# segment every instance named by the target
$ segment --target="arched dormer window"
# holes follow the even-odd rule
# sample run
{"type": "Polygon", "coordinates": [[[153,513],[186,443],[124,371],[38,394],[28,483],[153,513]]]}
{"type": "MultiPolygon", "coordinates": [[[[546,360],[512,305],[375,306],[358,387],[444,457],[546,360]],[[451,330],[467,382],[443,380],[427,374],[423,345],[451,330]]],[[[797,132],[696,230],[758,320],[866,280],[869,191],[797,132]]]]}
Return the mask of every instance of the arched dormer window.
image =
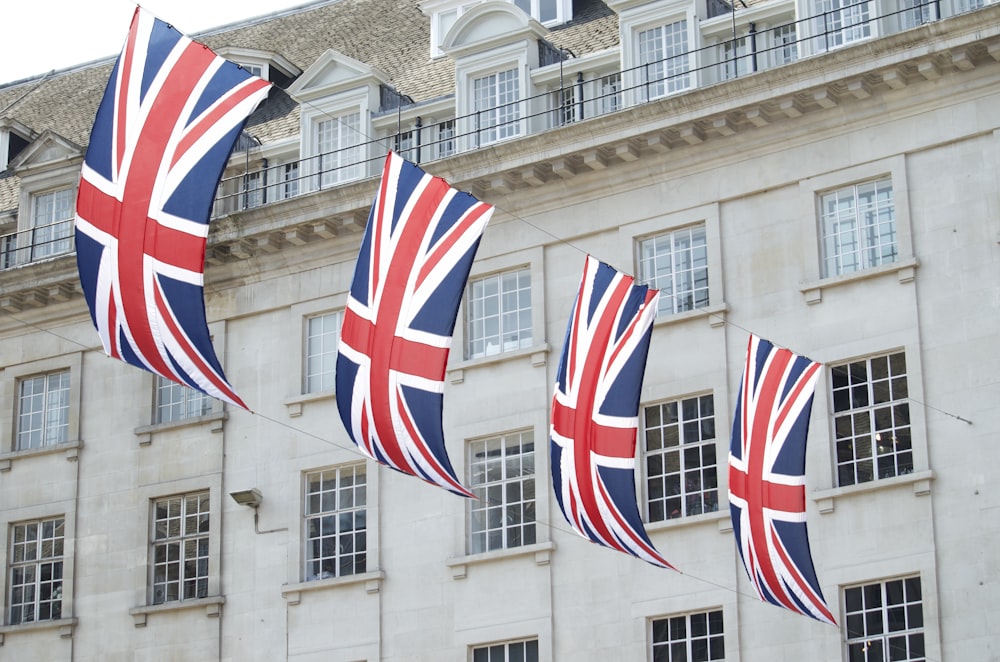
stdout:
{"type": "MultiPolygon", "coordinates": [[[[482,4],[483,0],[428,0],[420,4],[420,8],[431,20],[431,57],[441,57],[444,53],[441,47],[448,32],[463,15],[478,5],[482,4]]],[[[573,0],[502,0],[517,7],[525,14],[544,26],[548,28],[566,23],[573,18],[573,0]]]]}

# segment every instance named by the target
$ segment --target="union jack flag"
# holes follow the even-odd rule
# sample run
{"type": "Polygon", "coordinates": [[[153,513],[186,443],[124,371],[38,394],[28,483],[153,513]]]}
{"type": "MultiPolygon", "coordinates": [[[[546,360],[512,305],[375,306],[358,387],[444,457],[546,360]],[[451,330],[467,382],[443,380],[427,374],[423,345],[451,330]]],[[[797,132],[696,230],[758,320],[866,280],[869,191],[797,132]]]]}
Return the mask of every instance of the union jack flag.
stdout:
{"type": "Polygon", "coordinates": [[[203,294],[203,273],[209,214],[218,182],[233,145],[248,115],[266,95],[270,85],[194,42],[140,8],[136,9],[124,48],[114,68],[96,116],[82,170],[77,205],[76,230],[77,259],[81,283],[106,354],[246,409],[224,376],[209,337],[203,294]]]}
{"type": "Polygon", "coordinates": [[[403,473],[416,476],[461,496],[474,496],[457,480],[445,447],[442,418],[445,371],[458,308],[480,238],[494,208],[450,187],[443,179],[431,176],[392,152],[386,158],[380,185],[372,206],[344,316],[336,370],[337,405],[343,422],[352,439],[366,455],[403,473]]]}
{"type": "Polygon", "coordinates": [[[741,557],[751,582],[762,600],[831,624],[835,621],[823,598],[811,559],[805,519],[805,447],[814,390],[822,365],[786,350],[775,348],[769,341],[750,335],[745,368],[734,419],[729,460],[729,499],[734,533],[741,557]]]}
{"type": "Polygon", "coordinates": [[[578,294],[570,317],[557,374],[550,426],[551,466],[556,497],[563,514],[576,532],[591,541],[635,556],[657,566],[673,568],[651,544],[642,523],[636,500],[634,470],[639,397],[659,291],[635,285],[633,279],[588,255],[578,294]]]}

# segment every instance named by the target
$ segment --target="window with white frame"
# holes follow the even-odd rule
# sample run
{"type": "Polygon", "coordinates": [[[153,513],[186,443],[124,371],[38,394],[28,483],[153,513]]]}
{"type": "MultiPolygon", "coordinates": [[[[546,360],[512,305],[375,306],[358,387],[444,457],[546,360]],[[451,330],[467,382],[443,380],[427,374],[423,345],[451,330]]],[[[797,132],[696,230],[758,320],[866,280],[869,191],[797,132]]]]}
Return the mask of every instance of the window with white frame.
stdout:
{"type": "Polygon", "coordinates": [[[75,190],[71,187],[37,194],[32,197],[31,226],[32,230],[31,243],[31,259],[36,260],[68,252],[72,247],[75,190]]]}
{"type": "Polygon", "coordinates": [[[655,662],[683,662],[694,661],[705,662],[725,659],[723,622],[723,613],[721,609],[699,612],[652,619],[651,624],[651,659],[655,662]]]}
{"type": "Polygon", "coordinates": [[[367,563],[367,495],[366,466],[361,463],[307,473],[305,479],[304,534],[305,538],[304,563],[304,576],[307,581],[366,573],[367,563]]]}
{"type": "Polygon", "coordinates": [[[600,77],[599,83],[600,107],[600,114],[607,114],[618,110],[622,108],[621,89],[622,91],[621,75],[620,71],[600,77]]]}
{"type": "Polygon", "coordinates": [[[689,45],[687,23],[686,19],[640,31],[637,40],[638,49],[639,77],[642,90],[641,99],[645,101],[688,89],[691,85],[689,45]]]}
{"type": "Polygon", "coordinates": [[[337,356],[343,312],[337,311],[307,318],[306,322],[305,385],[305,393],[316,393],[335,389],[335,376],[337,356]]]}
{"type": "Polygon", "coordinates": [[[660,291],[657,311],[659,316],[669,315],[709,306],[709,278],[707,244],[705,224],[675,230],[639,240],[639,281],[660,291]]]}
{"type": "Polygon", "coordinates": [[[418,162],[416,150],[417,146],[416,134],[418,130],[412,130],[402,131],[393,135],[392,140],[393,148],[395,152],[404,158],[412,162],[418,162]]]}
{"type": "Polygon", "coordinates": [[[532,347],[531,273],[529,268],[525,267],[470,280],[468,287],[465,330],[467,358],[473,359],[532,347]]]}
{"type": "Polygon", "coordinates": [[[773,66],[777,66],[793,62],[798,59],[798,50],[796,24],[790,23],[776,27],[771,31],[771,35],[773,43],[770,58],[773,66]]]}
{"type": "Polygon", "coordinates": [[[744,36],[736,39],[730,39],[723,42],[719,50],[719,57],[722,63],[722,74],[721,78],[726,80],[752,73],[752,62],[749,56],[749,49],[748,38],[744,36]]]}
{"type": "Polygon", "coordinates": [[[474,128],[477,144],[488,144],[520,135],[520,110],[519,106],[520,94],[519,72],[516,67],[474,79],[472,88],[473,92],[474,128]]]}
{"type": "Polygon", "coordinates": [[[551,93],[550,100],[550,106],[553,110],[552,121],[553,126],[560,126],[574,122],[579,119],[578,114],[579,109],[576,97],[576,87],[572,84],[561,89],[557,89],[551,93]]]}
{"type": "Polygon", "coordinates": [[[299,195],[300,189],[299,183],[300,175],[299,161],[292,161],[277,166],[273,171],[278,183],[271,187],[273,192],[271,197],[277,200],[288,199],[299,195]]]}
{"type": "Polygon", "coordinates": [[[822,50],[834,48],[872,37],[872,30],[869,2],[854,0],[815,0],[814,32],[819,40],[819,48],[822,50]]]}
{"type": "Polygon", "coordinates": [[[914,467],[908,399],[907,372],[905,354],[900,352],[863,359],[831,367],[831,389],[833,404],[838,484],[843,486],[912,473],[914,467]]]}
{"type": "Polygon", "coordinates": [[[924,623],[920,577],[916,576],[854,586],[844,588],[845,622],[845,639],[848,662],[925,661],[924,623]]]}
{"type": "Polygon", "coordinates": [[[455,150],[455,120],[452,119],[441,122],[436,125],[436,135],[434,139],[434,148],[436,152],[436,158],[443,158],[454,154],[455,150]]]}
{"type": "Polygon", "coordinates": [[[645,472],[649,522],[655,522],[718,510],[718,503],[715,420],[713,395],[709,394],[700,396],[645,406],[643,410],[643,421],[645,472]]]}
{"type": "Polygon", "coordinates": [[[55,372],[23,378],[19,381],[18,413],[15,450],[35,449],[68,441],[69,419],[70,370],[62,370],[55,372]]]}
{"type": "Polygon", "coordinates": [[[896,262],[898,258],[898,244],[892,178],[886,177],[848,186],[820,194],[820,239],[822,248],[823,276],[829,277],[858,271],[896,262]]]}
{"type": "Polygon", "coordinates": [[[211,397],[200,391],[172,381],[161,376],[156,377],[156,404],[155,423],[166,423],[195,418],[208,414],[212,411],[213,401],[211,397]]]}
{"type": "Polygon", "coordinates": [[[518,641],[504,642],[472,647],[472,662],[539,662],[538,639],[529,639],[518,641]]]}
{"type": "Polygon", "coordinates": [[[63,577],[65,522],[63,516],[13,524],[10,528],[8,618],[9,625],[60,619],[62,614],[63,577]]]}
{"type": "Polygon", "coordinates": [[[208,491],[196,492],[155,499],[152,504],[150,601],[155,604],[201,598],[208,596],[209,560],[210,507],[208,491]]]}
{"type": "Polygon", "coordinates": [[[528,545],[536,543],[534,442],[531,430],[473,441],[469,444],[470,488],[478,500],[469,501],[469,553],[473,554],[528,545]]]}
{"type": "Polygon", "coordinates": [[[363,175],[361,117],[360,111],[329,118],[318,120],[315,125],[315,137],[314,150],[318,158],[317,166],[320,176],[320,186],[324,187],[359,178],[363,175]]]}
{"type": "Polygon", "coordinates": [[[934,14],[933,8],[938,4],[933,0],[902,0],[902,9],[908,10],[901,13],[901,29],[907,29],[917,27],[933,20],[934,14]]]}
{"type": "Polygon", "coordinates": [[[243,179],[241,202],[244,209],[255,208],[261,206],[264,202],[264,189],[262,185],[262,171],[249,172],[244,174],[243,179]]]}

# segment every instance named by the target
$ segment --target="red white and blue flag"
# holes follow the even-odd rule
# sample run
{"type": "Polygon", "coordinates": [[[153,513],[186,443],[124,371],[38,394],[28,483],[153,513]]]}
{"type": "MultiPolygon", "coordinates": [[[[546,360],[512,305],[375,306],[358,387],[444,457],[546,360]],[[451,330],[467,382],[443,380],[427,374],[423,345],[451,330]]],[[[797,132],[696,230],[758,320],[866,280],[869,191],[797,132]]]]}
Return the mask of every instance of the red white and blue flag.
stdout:
{"type": "Polygon", "coordinates": [[[392,152],[386,158],[382,177],[364,234],[342,326],[336,373],[337,406],[350,437],[366,455],[403,473],[416,476],[461,496],[474,496],[457,480],[446,450],[442,423],[444,376],[458,309],[482,232],[493,212],[493,207],[449,186],[443,179],[432,176],[392,152]]]}
{"type": "Polygon", "coordinates": [[[734,419],[729,460],[729,499],[734,533],[739,551],[750,580],[760,599],[834,625],[835,620],[823,598],[813,566],[806,529],[805,452],[808,427],[814,391],[822,365],[786,350],[775,348],[769,341],[750,335],[745,368],[734,419]]]}
{"type": "Polygon", "coordinates": [[[77,259],[82,287],[106,354],[246,409],[224,376],[209,337],[203,294],[203,276],[208,220],[218,183],[235,141],[249,114],[268,93],[269,84],[194,42],[141,8],[136,9],[124,48],[114,68],[96,116],[82,170],[77,205],[76,232],[77,259]]]}
{"type": "Polygon", "coordinates": [[[578,294],[571,314],[559,364],[552,406],[550,434],[551,466],[555,494],[563,514],[576,532],[591,541],[635,556],[659,567],[673,568],[652,545],[642,523],[636,500],[634,473],[639,398],[659,291],[634,284],[634,279],[588,255],[578,294]]]}

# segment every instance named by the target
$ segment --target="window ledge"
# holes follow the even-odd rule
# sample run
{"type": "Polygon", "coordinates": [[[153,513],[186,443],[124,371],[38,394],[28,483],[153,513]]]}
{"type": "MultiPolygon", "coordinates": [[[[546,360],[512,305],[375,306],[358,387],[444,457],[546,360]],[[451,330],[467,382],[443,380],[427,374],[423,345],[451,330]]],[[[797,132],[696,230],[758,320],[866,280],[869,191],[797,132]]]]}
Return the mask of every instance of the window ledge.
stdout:
{"type": "Polygon", "coordinates": [[[62,619],[46,620],[20,624],[0,626],[0,646],[4,645],[4,639],[7,634],[17,634],[57,629],[61,638],[71,638],[78,622],[76,618],[64,618],[62,619]]]}
{"type": "Polygon", "coordinates": [[[287,398],[284,402],[289,417],[297,417],[302,416],[304,405],[322,401],[335,399],[335,390],[327,390],[318,392],[302,394],[287,398]]]}
{"type": "Polygon", "coordinates": [[[7,472],[12,470],[13,462],[24,458],[40,456],[59,453],[65,453],[67,461],[77,461],[79,454],[79,450],[83,447],[83,443],[80,439],[71,441],[34,448],[0,453],[0,472],[7,472]]]}
{"type": "Polygon", "coordinates": [[[802,283],[799,289],[803,293],[806,303],[811,305],[822,302],[822,289],[874,278],[887,274],[896,273],[901,284],[912,282],[915,277],[915,272],[919,265],[918,261],[914,256],[890,264],[813,281],[802,283]]]}
{"type": "Polygon", "coordinates": [[[377,570],[358,574],[326,579],[321,579],[284,585],[281,590],[281,594],[289,605],[297,605],[301,603],[301,593],[347,586],[359,585],[363,583],[368,594],[379,593],[386,574],[382,570],[377,570]]]}
{"type": "Polygon", "coordinates": [[[532,555],[537,566],[548,565],[551,559],[551,555],[555,548],[554,542],[544,542],[512,548],[504,549],[452,558],[446,560],[446,565],[451,568],[453,579],[463,579],[467,577],[468,566],[484,564],[525,556],[532,555]]]}
{"type": "Polygon", "coordinates": [[[204,415],[134,428],[134,433],[139,439],[139,445],[146,446],[151,444],[153,434],[164,431],[204,425],[208,425],[211,432],[216,434],[223,431],[223,422],[228,419],[228,413],[224,411],[214,411],[204,415]]]}
{"type": "Polygon", "coordinates": [[[648,533],[713,523],[716,523],[720,533],[728,533],[732,531],[731,518],[727,502],[724,509],[721,503],[719,510],[695,515],[691,515],[654,522],[645,522],[645,528],[648,533]]]}
{"type": "Polygon", "coordinates": [[[810,496],[817,504],[820,513],[827,514],[834,512],[837,498],[869,493],[894,487],[912,485],[913,491],[916,496],[924,496],[930,494],[930,484],[935,478],[933,471],[927,470],[888,478],[877,479],[863,483],[848,486],[816,491],[810,496]]]}
{"type": "Polygon", "coordinates": [[[527,348],[507,352],[503,352],[479,358],[463,360],[456,363],[447,373],[449,381],[454,384],[458,384],[464,382],[464,370],[493,365],[502,362],[530,356],[532,367],[541,367],[546,365],[547,355],[551,350],[549,344],[545,342],[527,348]]]}
{"type": "Polygon", "coordinates": [[[147,617],[152,614],[204,608],[206,617],[219,617],[221,613],[221,608],[225,601],[224,596],[212,596],[203,598],[173,601],[155,605],[146,605],[129,609],[129,614],[134,618],[134,627],[146,627],[147,617]]]}
{"type": "Polygon", "coordinates": [[[680,323],[695,319],[708,318],[709,325],[712,327],[721,327],[725,325],[729,305],[724,302],[721,304],[711,305],[679,313],[666,315],[661,317],[658,315],[654,321],[654,326],[668,325],[680,323]]]}

